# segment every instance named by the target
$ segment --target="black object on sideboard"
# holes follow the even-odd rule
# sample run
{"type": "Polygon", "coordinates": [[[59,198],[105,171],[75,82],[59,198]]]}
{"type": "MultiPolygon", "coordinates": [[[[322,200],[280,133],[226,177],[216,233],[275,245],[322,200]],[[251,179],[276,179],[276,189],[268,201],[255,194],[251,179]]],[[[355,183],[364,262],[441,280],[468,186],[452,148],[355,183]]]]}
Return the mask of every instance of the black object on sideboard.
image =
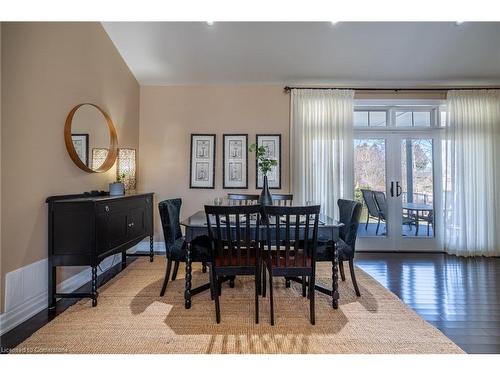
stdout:
{"type": "Polygon", "coordinates": [[[137,244],[146,237],[150,236],[150,261],[153,262],[153,193],[141,194],[131,194],[120,196],[110,196],[105,192],[92,191],[91,193],[47,197],[48,209],[48,298],[49,308],[55,308],[56,298],[80,298],[87,297],[92,298],[92,306],[97,306],[97,267],[102,260],[111,255],[122,253],[122,269],[126,266],[126,250],[137,244]],[[92,289],[90,293],[57,293],[56,266],[92,266],[92,289]]]}

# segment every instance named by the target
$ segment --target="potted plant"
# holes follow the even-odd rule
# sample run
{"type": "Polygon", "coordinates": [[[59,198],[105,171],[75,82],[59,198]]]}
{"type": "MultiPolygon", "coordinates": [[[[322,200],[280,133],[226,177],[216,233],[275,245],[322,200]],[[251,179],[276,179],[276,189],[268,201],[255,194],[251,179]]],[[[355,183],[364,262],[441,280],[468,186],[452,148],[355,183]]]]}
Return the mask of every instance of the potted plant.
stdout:
{"type": "Polygon", "coordinates": [[[264,180],[263,183],[263,189],[259,198],[259,204],[264,205],[272,205],[272,196],[269,189],[268,184],[267,173],[271,171],[272,167],[277,166],[277,160],[268,157],[268,148],[264,146],[257,146],[255,143],[250,145],[249,149],[250,153],[255,151],[258,163],[257,164],[258,168],[263,175],[264,180]]]}
{"type": "Polygon", "coordinates": [[[117,176],[117,178],[115,182],[109,184],[109,195],[111,196],[115,196],[124,195],[125,191],[125,186],[124,184],[126,175],[123,172],[122,174],[117,176]]]}

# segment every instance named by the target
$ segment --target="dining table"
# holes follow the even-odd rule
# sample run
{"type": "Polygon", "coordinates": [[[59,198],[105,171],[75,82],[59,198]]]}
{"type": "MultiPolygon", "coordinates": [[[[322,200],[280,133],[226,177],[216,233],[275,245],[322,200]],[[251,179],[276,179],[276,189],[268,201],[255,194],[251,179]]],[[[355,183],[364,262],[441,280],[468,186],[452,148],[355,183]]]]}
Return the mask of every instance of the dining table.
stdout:
{"type": "MultiPolygon", "coordinates": [[[[188,244],[186,251],[186,266],[185,289],[184,298],[185,296],[185,309],[191,308],[191,299],[194,295],[210,289],[210,283],[204,284],[192,289],[192,279],[191,252],[189,244],[193,239],[199,236],[208,235],[208,230],[207,219],[205,211],[201,210],[181,221],[181,226],[183,226],[185,231],[185,240],[188,244]]],[[[323,243],[330,241],[336,242],[339,237],[339,230],[344,224],[324,214],[320,214],[318,222],[318,234],[317,241],[323,243]]],[[[328,289],[320,284],[315,284],[315,289],[332,297],[332,307],[337,309],[339,296],[338,289],[338,254],[335,247],[334,258],[332,262],[332,289],[328,289]]],[[[265,241],[266,235],[266,226],[260,223],[259,230],[260,232],[259,237],[265,241]]],[[[251,220],[250,227],[256,228],[256,224],[255,220],[251,220]]],[[[293,278],[291,279],[294,281],[300,281],[293,278]]],[[[233,226],[230,221],[230,227],[235,227],[233,226]]],[[[283,232],[286,228],[282,226],[283,232]]]]}

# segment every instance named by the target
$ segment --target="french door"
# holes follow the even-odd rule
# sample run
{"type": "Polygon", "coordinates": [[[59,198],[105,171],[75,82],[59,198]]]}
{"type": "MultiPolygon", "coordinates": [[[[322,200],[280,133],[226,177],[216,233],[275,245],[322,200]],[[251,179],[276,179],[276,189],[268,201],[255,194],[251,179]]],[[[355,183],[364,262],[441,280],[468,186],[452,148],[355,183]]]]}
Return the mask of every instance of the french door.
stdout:
{"type": "Polygon", "coordinates": [[[358,231],[357,250],[404,251],[442,251],[441,227],[442,223],[441,206],[442,177],[441,147],[440,132],[433,130],[413,131],[357,131],[354,140],[354,149],[355,199],[363,204],[361,221],[358,231]]]}

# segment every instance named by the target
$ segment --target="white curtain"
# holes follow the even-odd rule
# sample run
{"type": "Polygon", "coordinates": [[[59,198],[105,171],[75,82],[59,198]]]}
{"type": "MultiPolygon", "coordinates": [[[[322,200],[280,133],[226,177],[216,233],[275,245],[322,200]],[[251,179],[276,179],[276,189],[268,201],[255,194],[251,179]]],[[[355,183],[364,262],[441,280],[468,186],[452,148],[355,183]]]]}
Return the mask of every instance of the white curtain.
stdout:
{"type": "Polygon", "coordinates": [[[338,218],[337,198],[353,198],[353,106],[354,90],[292,89],[291,96],[291,171],[292,190],[295,200],[302,204],[309,202],[320,203],[322,207],[322,212],[329,216],[338,218]]]}
{"type": "Polygon", "coordinates": [[[465,256],[500,256],[500,90],[471,90],[463,91],[457,90],[448,92],[447,104],[448,110],[448,121],[446,133],[446,159],[445,210],[445,250],[450,253],[465,256]]]}

